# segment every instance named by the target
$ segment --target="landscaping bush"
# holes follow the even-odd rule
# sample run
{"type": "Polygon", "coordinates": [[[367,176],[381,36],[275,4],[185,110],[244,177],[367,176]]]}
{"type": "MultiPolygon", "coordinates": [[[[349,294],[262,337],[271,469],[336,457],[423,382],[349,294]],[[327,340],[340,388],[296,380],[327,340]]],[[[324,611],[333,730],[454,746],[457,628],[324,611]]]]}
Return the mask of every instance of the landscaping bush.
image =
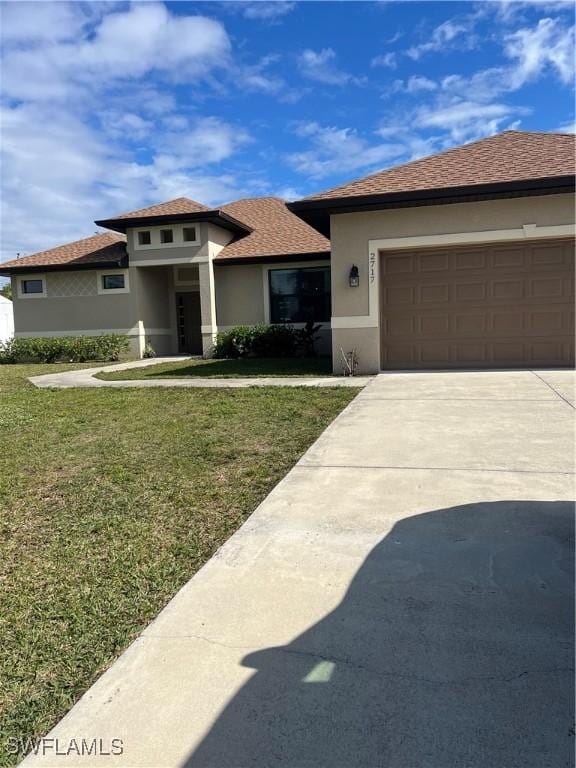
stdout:
{"type": "Polygon", "coordinates": [[[252,337],[251,354],[255,357],[263,358],[278,357],[293,357],[297,354],[298,348],[298,334],[292,326],[276,325],[260,325],[253,328],[252,337]]]}
{"type": "Polygon", "coordinates": [[[252,345],[252,328],[248,326],[237,326],[227,331],[218,333],[215,341],[213,355],[217,358],[221,359],[246,357],[251,353],[252,345]]]}
{"type": "Polygon", "coordinates": [[[110,361],[117,361],[122,353],[129,350],[129,342],[127,337],[115,333],[98,336],[14,338],[0,344],[0,364],[15,363],[52,363],[58,361],[83,362],[95,360],[110,361]]]}
{"type": "Polygon", "coordinates": [[[240,358],[246,357],[271,358],[294,357],[298,355],[311,356],[315,354],[314,345],[320,326],[312,323],[307,323],[305,329],[296,329],[290,325],[271,325],[261,324],[254,326],[239,326],[217,334],[213,352],[214,357],[221,359],[240,358]]]}

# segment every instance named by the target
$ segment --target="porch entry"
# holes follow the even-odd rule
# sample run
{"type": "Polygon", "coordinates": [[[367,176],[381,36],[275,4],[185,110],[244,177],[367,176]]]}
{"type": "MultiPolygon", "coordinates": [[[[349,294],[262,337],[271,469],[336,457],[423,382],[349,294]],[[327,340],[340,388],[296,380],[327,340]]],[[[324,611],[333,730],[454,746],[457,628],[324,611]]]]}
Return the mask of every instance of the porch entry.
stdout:
{"type": "Polygon", "coordinates": [[[176,315],[178,342],[178,352],[190,354],[202,354],[201,317],[200,294],[197,290],[193,292],[186,292],[176,293],[176,315]]]}

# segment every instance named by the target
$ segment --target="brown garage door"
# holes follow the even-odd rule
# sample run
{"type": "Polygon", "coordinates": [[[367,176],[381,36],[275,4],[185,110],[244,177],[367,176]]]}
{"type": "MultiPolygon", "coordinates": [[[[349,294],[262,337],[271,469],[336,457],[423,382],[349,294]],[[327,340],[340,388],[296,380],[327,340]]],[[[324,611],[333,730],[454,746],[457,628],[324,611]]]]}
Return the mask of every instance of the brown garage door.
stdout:
{"type": "Polygon", "coordinates": [[[505,367],[570,365],[574,363],[574,246],[571,240],[548,240],[467,247],[463,246],[446,248],[381,253],[382,290],[381,299],[382,367],[388,369],[505,367]]]}

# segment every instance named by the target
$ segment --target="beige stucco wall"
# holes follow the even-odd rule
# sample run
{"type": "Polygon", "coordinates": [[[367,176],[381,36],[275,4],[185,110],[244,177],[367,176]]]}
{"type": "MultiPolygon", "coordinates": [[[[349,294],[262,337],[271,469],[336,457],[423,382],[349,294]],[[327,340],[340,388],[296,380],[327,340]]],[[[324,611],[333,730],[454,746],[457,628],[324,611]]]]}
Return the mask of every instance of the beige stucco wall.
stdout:
{"type": "MultiPolygon", "coordinates": [[[[525,225],[534,224],[538,227],[574,224],[574,194],[556,195],[385,210],[376,212],[343,214],[331,216],[332,290],[332,316],[350,318],[363,317],[369,314],[369,241],[383,239],[521,229],[525,225]],[[354,263],[360,269],[360,287],[350,288],[348,281],[349,271],[354,263]]],[[[340,370],[341,347],[348,351],[351,343],[357,348],[362,372],[374,372],[379,370],[380,337],[372,327],[356,328],[354,334],[350,334],[350,328],[333,328],[333,354],[335,370],[340,370]]]]}
{"type": "MultiPolygon", "coordinates": [[[[133,328],[137,321],[132,293],[124,293],[105,295],[97,293],[97,279],[98,275],[96,270],[88,270],[77,273],[63,272],[50,272],[42,273],[46,283],[47,298],[20,298],[17,289],[17,277],[12,278],[16,335],[37,335],[61,333],[70,335],[86,333],[117,332],[127,333],[133,328]],[[82,295],[64,295],[63,285],[69,285],[72,275],[80,277],[84,284],[93,284],[94,290],[83,289],[82,295]]],[[[34,279],[35,274],[26,274],[26,279],[34,279]]],[[[110,269],[105,272],[110,275],[117,270],[110,269]]]]}
{"type": "MultiPolygon", "coordinates": [[[[236,325],[251,325],[270,322],[267,310],[267,298],[268,284],[267,269],[272,268],[289,268],[293,266],[312,266],[316,264],[330,265],[330,261],[309,262],[311,263],[295,261],[277,264],[216,265],[214,269],[216,293],[216,315],[219,330],[236,325]]],[[[329,325],[321,329],[316,347],[319,354],[331,354],[331,334],[329,325]]]]}
{"type": "Polygon", "coordinates": [[[264,321],[264,303],[262,265],[257,264],[253,265],[223,266],[215,265],[216,309],[218,326],[223,327],[237,325],[253,325],[264,321]]]}
{"type": "Polygon", "coordinates": [[[175,322],[171,307],[174,302],[173,279],[173,266],[164,267],[130,267],[130,283],[137,315],[141,325],[141,332],[144,336],[143,343],[150,342],[157,354],[170,354],[176,352],[176,341],[175,322]]]}
{"type": "MultiPolygon", "coordinates": [[[[131,264],[137,264],[141,262],[161,262],[166,264],[181,263],[195,259],[208,259],[209,251],[208,229],[209,225],[205,222],[195,222],[191,224],[197,228],[199,245],[173,245],[156,248],[135,248],[135,229],[128,229],[126,234],[127,240],[127,248],[131,264]]],[[[171,228],[168,223],[165,228],[171,228]]]]}

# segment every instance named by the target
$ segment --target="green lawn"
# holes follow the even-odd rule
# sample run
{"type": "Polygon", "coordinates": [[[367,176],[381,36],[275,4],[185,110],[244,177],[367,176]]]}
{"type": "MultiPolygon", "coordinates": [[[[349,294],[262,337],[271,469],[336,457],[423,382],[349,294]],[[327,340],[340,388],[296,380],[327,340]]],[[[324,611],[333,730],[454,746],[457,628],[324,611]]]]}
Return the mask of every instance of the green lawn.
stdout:
{"type": "Polygon", "coordinates": [[[269,388],[241,390],[111,389],[37,390],[25,381],[25,376],[87,366],[83,365],[0,366],[0,593],[0,723],[0,765],[11,765],[16,759],[5,754],[5,739],[43,735],[130,642],[173,595],[246,518],[357,391],[348,389],[269,388]]]}
{"type": "Polygon", "coordinates": [[[109,380],[122,380],[131,379],[189,377],[215,377],[228,378],[251,377],[317,376],[325,376],[332,375],[331,359],[326,357],[316,357],[312,358],[242,359],[219,360],[213,359],[205,360],[199,359],[170,362],[137,369],[97,374],[98,378],[109,380]]]}

